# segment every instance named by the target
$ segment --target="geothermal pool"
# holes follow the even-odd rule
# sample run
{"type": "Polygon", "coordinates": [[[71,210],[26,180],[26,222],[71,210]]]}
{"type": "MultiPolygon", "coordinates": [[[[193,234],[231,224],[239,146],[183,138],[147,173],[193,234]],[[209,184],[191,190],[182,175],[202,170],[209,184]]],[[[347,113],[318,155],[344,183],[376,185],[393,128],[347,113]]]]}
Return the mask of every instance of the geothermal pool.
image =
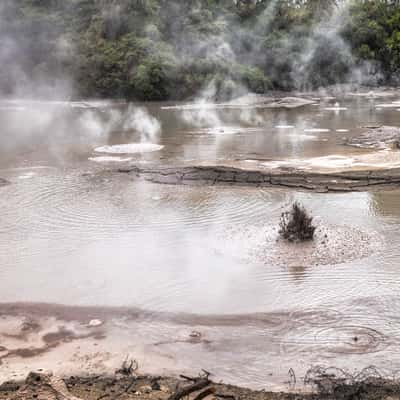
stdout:
{"type": "Polygon", "coordinates": [[[350,97],[332,100],[327,99],[295,110],[273,110],[259,108],[189,110],[161,104],[131,105],[112,103],[51,103],[7,102],[0,110],[0,120],[3,128],[0,164],[0,176],[11,183],[0,188],[0,359],[3,364],[0,378],[11,378],[37,366],[68,372],[89,367],[94,371],[110,371],[127,353],[136,358],[146,371],[160,373],[196,372],[202,368],[212,371],[217,379],[258,388],[284,385],[290,367],[301,377],[310,366],[318,364],[356,370],[372,364],[388,372],[400,369],[400,303],[399,299],[400,223],[400,190],[334,194],[302,192],[276,188],[165,185],[133,180],[115,170],[121,165],[227,160],[290,160],[318,158],[329,162],[371,153],[367,150],[342,145],[344,138],[356,135],[364,124],[400,125],[400,114],[392,100],[350,97]],[[310,250],[293,245],[282,248],[276,240],[280,214],[296,199],[312,211],[316,224],[327,233],[328,242],[310,250]],[[65,339],[46,349],[45,333],[62,331],[65,339]],[[21,324],[28,323],[35,327],[21,335],[21,324]],[[15,350],[43,348],[39,355],[15,350]],[[99,318],[99,327],[88,322],[99,318]]]}

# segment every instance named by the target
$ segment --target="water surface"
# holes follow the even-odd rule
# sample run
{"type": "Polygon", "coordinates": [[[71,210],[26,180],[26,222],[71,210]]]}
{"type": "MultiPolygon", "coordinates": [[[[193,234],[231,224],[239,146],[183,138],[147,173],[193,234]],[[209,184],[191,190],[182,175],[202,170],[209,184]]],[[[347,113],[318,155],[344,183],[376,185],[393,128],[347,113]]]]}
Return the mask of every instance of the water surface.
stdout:
{"type": "MultiPolygon", "coordinates": [[[[362,125],[374,124],[399,125],[400,114],[395,107],[377,107],[373,99],[342,100],[339,110],[324,103],[295,110],[208,110],[199,112],[165,109],[159,104],[146,105],[149,115],[160,122],[160,129],[122,125],[135,105],[103,103],[85,107],[74,104],[29,104],[17,102],[18,108],[0,110],[3,144],[0,150],[0,176],[9,180],[11,185],[0,188],[0,302],[7,303],[26,301],[64,304],[71,306],[130,307],[149,311],[152,316],[136,327],[135,340],[176,359],[186,369],[211,368],[230,382],[262,387],[268,382],[281,383],[290,367],[304,372],[310,365],[321,364],[358,369],[371,364],[394,370],[400,367],[399,347],[400,311],[399,293],[400,229],[399,190],[373,193],[320,194],[274,189],[158,185],[130,180],[128,176],[103,171],[129,161],[145,163],[171,163],[182,161],[249,159],[289,159],[341,155],[364,154],[365,150],[342,146],[343,137],[358,134],[362,125]],[[265,261],[256,253],[265,241],[275,237],[280,215],[296,199],[311,210],[317,224],[332,229],[355,229],[375,239],[368,254],[326,265],[289,265],[265,261]],[[96,153],[96,147],[149,142],[162,146],[155,151],[118,154],[96,153]],[[200,331],[207,341],[195,343],[185,341],[192,330],[200,331]],[[278,364],[279,374],[265,377],[278,364]],[[232,316],[232,322],[227,325],[224,316],[232,316]]],[[[126,331],[133,329],[131,324],[120,322],[126,331]]],[[[342,240],[353,240],[351,234],[342,240]]]]}

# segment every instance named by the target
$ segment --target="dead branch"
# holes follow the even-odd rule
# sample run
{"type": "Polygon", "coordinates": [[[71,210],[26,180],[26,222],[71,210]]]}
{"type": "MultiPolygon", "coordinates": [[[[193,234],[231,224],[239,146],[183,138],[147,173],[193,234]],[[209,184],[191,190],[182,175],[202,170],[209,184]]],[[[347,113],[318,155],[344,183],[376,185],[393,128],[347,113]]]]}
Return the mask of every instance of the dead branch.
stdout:
{"type": "Polygon", "coordinates": [[[137,361],[132,359],[130,360],[128,359],[128,355],[122,364],[122,365],[120,369],[116,370],[116,374],[120,374],[125,376],[129,376],[135,373],[138,369],[139,365],[137,361]]]}
{"type": "Polygon", "coordinates": [[[194,382],[199,379],[196,377],[192,377],[184,375],[183,376],[181,373],[180,378],[184,379],[188,381],[194,382]]]}
{"type": "Polygon", "coordinates": [[[193,382],[192,384],[188,385],[176,390],[176,392],[169,397],[168,400],[179,400],[184,397],[189,395],[194,392],[201,390],[207,387],[211,382],[209,378],[210,373],[203,370],[203,374],[197,378],[194,378],[186,376],[181,376],[186,380],[193,382]]]}
{"type": "Polygon", "coordinates": [[[193,400],[202,400],[206,397],[210,395],[215,393],[215,388],[211,387],[212,388],[208,388],[198,394],[193,400]]]}
{"type": "Polygon", "coordinates": [[[214,394],[215,397],[223,399],[236,400],[235,396],[231,395],[215,393],[214,394]]]}
{"type": "Polygon", "coordinates": [[[295,372],[294,372],[293,368],[290,368],[288,372],[289,380],[289,385],[293,386],[293,387],[295,386],[297,381],[295,372]]]}

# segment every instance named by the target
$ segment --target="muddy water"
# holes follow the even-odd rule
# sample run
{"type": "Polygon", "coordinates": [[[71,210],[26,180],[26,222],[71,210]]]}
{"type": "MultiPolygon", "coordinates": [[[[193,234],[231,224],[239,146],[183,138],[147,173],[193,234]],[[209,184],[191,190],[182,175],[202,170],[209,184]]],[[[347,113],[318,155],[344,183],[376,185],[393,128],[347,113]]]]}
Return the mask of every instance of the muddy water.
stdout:
{"type": "MultiPolygon", "coordinates": [[[[340,145],[343,136],[357,134],[360,125],[378,123],[400,125],[400,112],[393,107],[375,107],[383,101],[344,99],[339,102],[348,110],[331,109],[329,102],[308,106],[300,110],[215,110],[205,116],[183,114],[182,110],[162,109],[160,105],[148,106],[149,113],[162,122],[160,131],[143,127],[147,135],[118,125],[119,118],[126,118],[127,105],[96,104],[95,108],[57,104],[18,104],[0,111],[4,129],[0,176],[12,183],[0,188],[0,303],[58,303],[71,308],[67,315],[58,312],[53,329],[82,331],[84,323],[97,316],[108,323],[101,327],[101,339],[95,339],[100,359],[91,368],[110,368],[112,358],[129,352],[141,360],[149,371],[155,369],[152,359],[162,372],[196,371],[200,368],[211,369],[220,379],[255,387],[282,384],[290,367],[301,375],[310,365],[321,364],[356,369],[372,364],[388,370],[400,369],[400,304],[398,300],[400,247],[400,192],[329,194],[305,193],[274,189],[170,186],[130,181],[128,177],[105,171],[129,158],[137,162],[167,162],[189,160],[314,157],[360,153],[364,151],[340,145]],[[327,233],[329,248],[312,249],[319,256],[336,249],[329,262],[321,262],[321,257],[302,258],[305,248],[275,246],[280,213],[296,199],[313,211],[317,225],[327,233]],[[105,153],[110,158],[90,161],[105,154],[93,151],[101,146],[149,142],[163,146],[155,151],[137,152],[120,154],[105,153]],[[83,321],[78,307],[98,307],[84,313],[83,321]],[[298,264],[287,256],[298,253],[298,264]]],[[[0,345],[10,350],[42,345],[41,330],[12,341],[7,330],[19,324],[8,308],[0,325],[0,345]]],[[[31,357],[31,365],[53,368],[54,358],[61,353],[72,364],[79,358],[72,347],[66,351],[61,340],[46,353],[48,358],[31,357]]],[[[3,360],[7,378],[27,366],[27,361],[13,352],[3,360]]],[[[19,317],[50,318],[52,312],[36,313],[28,305],[19,317]]],[[[84,340],[80,347],[92,345],[85,332],[75,340],[84,340]]],[[[66,345],[71,346],[71,337],[67,336],[66,345]]],[[[49,334],[49,321],[43,324],[49,334]]]]}

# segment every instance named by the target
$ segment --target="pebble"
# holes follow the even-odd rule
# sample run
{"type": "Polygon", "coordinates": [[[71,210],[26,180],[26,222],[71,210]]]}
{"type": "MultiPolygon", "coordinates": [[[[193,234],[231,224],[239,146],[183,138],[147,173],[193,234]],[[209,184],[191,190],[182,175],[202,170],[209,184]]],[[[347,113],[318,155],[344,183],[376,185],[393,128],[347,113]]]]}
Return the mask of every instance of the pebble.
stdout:
{"type": "Polygon", "coordinates": [[[94,319],[90,320],[90,321],[88,325],[91,327],[95,327],[99,326],[103,324],[103,321],[102,321],[98,319],[94,319]]]}
{"type": "Polygon", "coordinates": [[[144,387],[143,385],[140,389],[141,392],[144,393],[151,393],[153,391],[151,387],[152,386],[146,385],[144,387]]]}

